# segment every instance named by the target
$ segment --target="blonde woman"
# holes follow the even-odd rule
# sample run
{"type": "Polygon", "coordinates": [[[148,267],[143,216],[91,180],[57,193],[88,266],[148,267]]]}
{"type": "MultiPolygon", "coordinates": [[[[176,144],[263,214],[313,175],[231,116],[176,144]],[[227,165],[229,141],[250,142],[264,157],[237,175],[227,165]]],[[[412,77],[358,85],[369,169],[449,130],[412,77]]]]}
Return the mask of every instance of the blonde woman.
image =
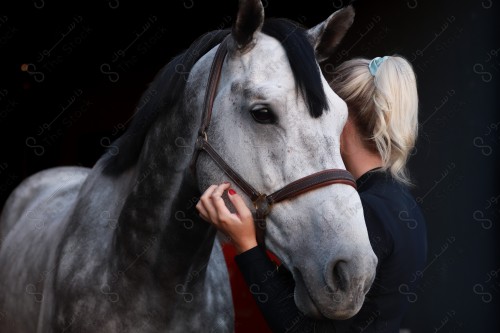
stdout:
{"type": "Polygon", "coordinates": [[[372,247],[378,258],[377,275],[360,311],[350,320],[319,320],[305,317],[296,306],[293,299],[294,283],[290,273],[285,269],[279,269],[278,273],[263,281],[262,277],[276,266],[257,244],[252,214],[241,198],[229,184],[213,185],[203,194],[197,205],[201,217],[210,222],[231,239],[237,251],[236,262],[249,286],[256,285],[269,296],[263,302],[256,296],[256,302],[273,332],[334,332],[399,332],[401,322],[410,304],[419,298],[416,290],[426,262],[427,248],[425,219],[409,190],[411,184],[406,165],[411,151],[415,145],[418,129],[418,99],[415,75],[411,65],[405,58],[396,55],[368,59],[358,58],[344,62],[335,71],[332,88],[348,105],[348,119],[341,136],[341,153],[347,169],[355,177],[364,212],[367,227],[372,247]],[[226,191],[237,212],[232,214],[226,207],[214,203],[226,191]]]}

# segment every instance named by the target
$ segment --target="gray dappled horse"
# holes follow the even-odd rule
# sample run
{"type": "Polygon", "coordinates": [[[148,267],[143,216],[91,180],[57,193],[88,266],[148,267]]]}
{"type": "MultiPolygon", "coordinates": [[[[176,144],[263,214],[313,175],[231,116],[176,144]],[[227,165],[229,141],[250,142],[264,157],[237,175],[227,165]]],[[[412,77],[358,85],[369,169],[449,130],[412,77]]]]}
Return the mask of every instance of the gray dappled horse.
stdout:
{"type": "MultiPolygon", "coordinates": [[[[327,61],[351,24],[354,15],[351,7],[338,11],[322,23],[307,31],[287,20],[265,20],[261,1],[241,1],[232,31],[215,31],[202,36],[161,70],[143,96],[141,107],[128,130],[92,168],[60,167],[42,171],[28,178],[14,190],[5,205],[0,223],[0,332],[221,332],[234,330],[233,307],[227,269],[215,229],[197,216],[194,202],[209,185],[229,179],[207,154],[199,154],[194,175],[189,167],[202,118],[204,99],[210,67],[219,43],[227,36],[227,55],[223,63],[215,96],[208,137],[221,156],[251,184],[265,193],[270,193],[297,179],[325,169],[345,169],[339,151],[339,136],[347,117],[346,105],[329,87],[319,68],[322,62],[327,61]]],[[[296,282],[295,302],[304,313],[317,317],[348,318],[357,312],[374,277],[376,259],[369,242],[359,197],[352,186],[336,184],[319,188],[275,205],[267,219],[266,247],[278,256],[293,275],[296,282]]]]}

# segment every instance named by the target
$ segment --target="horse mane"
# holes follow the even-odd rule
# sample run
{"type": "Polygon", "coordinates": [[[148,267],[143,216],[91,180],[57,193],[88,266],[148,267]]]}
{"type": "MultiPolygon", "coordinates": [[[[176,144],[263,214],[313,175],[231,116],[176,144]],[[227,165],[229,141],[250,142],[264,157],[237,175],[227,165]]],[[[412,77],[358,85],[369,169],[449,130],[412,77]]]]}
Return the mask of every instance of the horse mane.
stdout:
{"type": "Polygon", "coordinates": [[[224,37],[229,34],[230,30],[215,30],[202,35],[192,43],[189,48],[172,59],[168,64],[163,67],[150,84],[147,90],[142,94],[141,101],[148,101],[140,107],[136,108],[136,112],[130,125],[122,136],[112,143],[114,149],[118,148],[119,154],[110,154],[111,150],[106,153],[104,164],[103,173],[110,175],[114,175],[122,173],[135,163],[139,155],[148,131],[160,112],[170,110],[179,102],[186,84],[189,73],[196,62],[204,55],[216,45],[220,43],[224,37]]]}
{"type": "MultiPolygon", "coordinates": [[[[103,156],[104,162],[103,173],[110,175],[116,175],[120,174],[135,164],[140,153],[147,133],[160,112],[170,110],[178,104],[186,85],[187,77],[196,62],[230,33],[229,29],[208,32],[196,39],[189,48],[175,57],[165,66],[161,69],[142,96],[140,100],[145,101],[144,105],[136,108],[136,112],[130,125],[124,134],[111,144],[114,149],[118,148],[119,154],[111,154],[111,149],[103,156]]],[[[273,18],[265,20],[262,32],[278,40],[285,49],[297,86],[298,93],[301,93],[305,100],[311,117],[317,118],[321,116],[324,110],[328,110],[328,105],[321,81],[321,74],[315,58],[314,50],[306,36],[305,29],[296,22],[282,18],[273,18]]]]}

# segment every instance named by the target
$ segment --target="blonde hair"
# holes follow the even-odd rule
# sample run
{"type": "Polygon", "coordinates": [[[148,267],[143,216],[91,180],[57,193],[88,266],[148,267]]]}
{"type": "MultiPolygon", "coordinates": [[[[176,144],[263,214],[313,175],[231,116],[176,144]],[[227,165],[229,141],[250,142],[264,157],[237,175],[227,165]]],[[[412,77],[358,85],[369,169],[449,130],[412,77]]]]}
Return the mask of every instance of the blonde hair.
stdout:
{"type": "Polygon", "coordinates": [[[336,68],[331,85],[333,89],[347,104],[349,112],[349,118],[353,120],[368,148],[378,152],[382,159],[384,170],[388,170],[395,179],[406,184],[411,184],[406,165],[411,151],[415,145],[418,132],[418,99],[416,79],[412,66],[405,58],[396,55],[388,57],[380,64],[375,74],[371,74],[369,68],[370,59],[357,58],[344,62],[336,68]]]}

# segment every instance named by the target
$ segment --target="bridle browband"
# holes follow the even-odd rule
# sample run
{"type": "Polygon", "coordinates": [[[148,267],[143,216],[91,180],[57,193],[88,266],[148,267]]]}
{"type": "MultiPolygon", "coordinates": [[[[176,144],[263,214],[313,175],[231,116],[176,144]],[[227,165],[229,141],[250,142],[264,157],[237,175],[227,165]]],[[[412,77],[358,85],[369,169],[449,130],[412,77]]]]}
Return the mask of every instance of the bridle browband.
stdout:
{"type": "Polygon", "coordinates": [[[207,130],[210,123],[215,96],[224,60],[227,53],[227,43],[228,37],[226,37],[217,49],[210,71],[208,79],[208,84],[204,100],[204,106],[202,119],[202,123],[199,130],[194,153],[191,162],[191,171],[195,174],[196,163],[200,152],[205,151],[212,159],[225,173],[245,194],[249,196],[253,203],[255,208],[255,221],[256,225],[257,241],[261,246],[265,247],[264,241],[266,225],[266,218],[272,209],[273,205],[286,199],[289,199],[314,189],[333,184],[344,184],[352,186],[356,189],[356,183],[352,175],[347,171],[343,169],[329,169],[317,172],[308,176],[299,179],[268,195],[259,192],[252,186],[231,167],[225,161],[217,152],[208,141],[207,130]]]}

